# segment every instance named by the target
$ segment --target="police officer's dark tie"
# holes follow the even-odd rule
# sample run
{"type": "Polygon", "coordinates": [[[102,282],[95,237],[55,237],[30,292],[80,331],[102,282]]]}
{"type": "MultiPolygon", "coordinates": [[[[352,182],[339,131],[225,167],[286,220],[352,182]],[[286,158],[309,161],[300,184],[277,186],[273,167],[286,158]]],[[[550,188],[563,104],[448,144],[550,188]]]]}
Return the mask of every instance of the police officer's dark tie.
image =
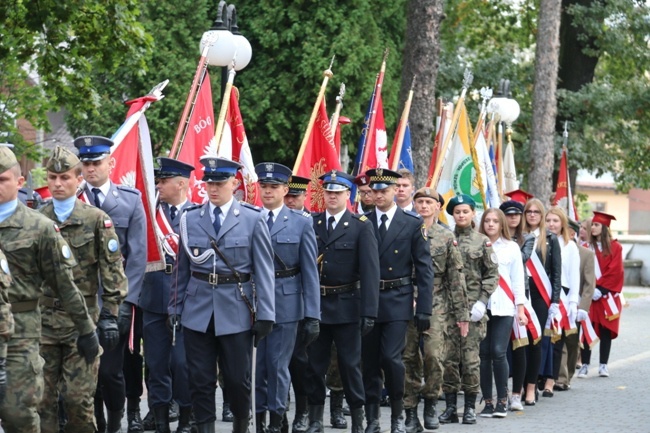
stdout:
{"type": "Polygon", "coordinates": [[[330,216],[328,219],[328,227],[327,231],[329,237],[330,236],[334,230],[335,218],[334,216],[330,216]]]}
{"type": "Polygon", "coordinates": [[[171,206],[170,209],[170,217],[172,221],[175,219],[177,213],[177,209],[176,206],[171,206]]]}
{"type": "Polygon", "coordinates": [[[274,223],[273,220],[273,211],[269,211],[267,221],[267,225],[270,232],[272,228],[274,223]]]}
{"type": "Polygon", "coordinates": [[[91,191],[93,192],[94,196],[94,204],[97,208],[101,208],[101,204],[99,195],[101,191],[99,188],[92,188],[91,191]]]}
{"type": "Polygon", "coordinates": [[[221,227],[220,216],[222,212],[220,208],[221,207],[215,207],[214,211],[213,212],[214,216],[214,220],[213,225],[215,232],[218,236],[221,227]]]}
{"type": "Polygon", "coordinates": [[[382,214],[380,220],[381,218],[381,223],[379,227],[379,231],[380,241],[384,241],[383,240],[387,231],[387,227],[386,225],[388,218],[386,214],[382,214]]]}

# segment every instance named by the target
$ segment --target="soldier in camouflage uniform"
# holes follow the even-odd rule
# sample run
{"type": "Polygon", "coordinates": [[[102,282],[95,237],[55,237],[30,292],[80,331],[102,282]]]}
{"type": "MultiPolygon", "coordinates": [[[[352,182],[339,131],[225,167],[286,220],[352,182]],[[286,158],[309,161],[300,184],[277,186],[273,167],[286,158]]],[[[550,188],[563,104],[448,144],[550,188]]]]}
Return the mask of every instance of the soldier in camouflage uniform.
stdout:
{"type": "Polygon", "coordinates": [[[474,230],[473,225],[475,202],[469,195],[461,194],[451,199],[446,209],[448,214],[453,215],[456,225],[454,231],[463,260],[463,273],[465,277],[468,305],[471,305],[469,330],[466,338],[461,338],[460,332],[448,322],[448,334],[446,342],[447,353],[444,364],[444,381],[443,388],[447,406],[445,411],[439,418],[441,423],[457,423],[457,392],[463,389],[465,396],[465,407],[463,417],[463,424],[476,424],[475,404],[479,389],[480,370],[479,345],[485,336],[487,315],[485,315],[489,298],[496,288],[499,280],[497,255],[493,252],[489,238],[474,230]],[[458,364],[462,364],[462,383],[460,370],[458,364]]]}
{"type": "Polygon", "coordinates": [[[425,398],[424,419],[424,427],[428,430],[437,429],[439,425],[435,407],[443,382],[443,364],[445,353],[445,335],[447,331],[447,321],[451,322],[452,331],[456,332],[456,328],[460,327],[462,338],[467,335],[469,317],[464,277],[462,273],[463,263],[454,234],[448,229],[437,223],[440,207],[444,204],[444,200],[434,189],[422,188],[414,194],[414,209],[423,219],[428,231],[427,236],[429,243],[434,269],[433,312],[430,329],[421,334],[423,338],[424,360],[420,350],[420,337],[414,323],[410,323],[407,332],[407,341],[403,356],[406,372],[404,404],[406,416],[405,426],[407,433],[422,431],[422,427],[418,418],[417,409],[420,394],[425,398]],[[421,385],[424,371],[424,386],[421,385]]]}
{"type": "Polygon", "coordinates": [[[0,251],[0,406],[6,397],[7,385],[6,358],[7,358],[7,343],[11,337],[14,331],[14,321],[10,305],[8,299],[8,292],[12,283],[9,267],[4,252],[0,251]]]}
{"type": "MultiPolygon", "coordinates": [[[[126,295],[127,282],[122,265],[118,238],[110,218],[106,213],[77,199],[76,194],[78,187],[82,181],[80,159],[64,147],[57,146],[50,158],[47,167],[47,181],[53,200],[39,211],[58,224],[63,237],[69,244],[78,263],[73,270],[74,281],[84,297],[90,315],[97,324],[101,344],[107,351],[115,346],[119,339],[117,320],[119,305],[126,295]],[[101,314],[98,307],[97,295],[100,279],[103,286],[101,314]]],[[[99,361],[97,357],[88,367],[75,348],[76,330],[69,314],[63,309],[51,288],[45,286],[40,302],[42,315],[41,356],[45,359],[44,372],[45,392],[39,411],[42,433],[58,432],[57,418],[59,392],[63,397],[63,401],[68,419],[66,431],[78,433],[93,433],[96,429],[93,403],[97,380],[99,361]]]]}
{"type": "Polygon", "coordinates": [[[10,433],[16,432],[27,433],[40,431],[40,422],[37,410],[43,394],[43,361],[39,353],[39,343],[41,335],[41,316],[38,302],[43,293],[42,284],[48,285],[69,314],[78,334],[76,341],[77,348],[88,364],[92,364],[99,354],[99,344],[94,322],[89,315],[82,295],[74,283],[72,272],[76,262],[67,243],[60,234],[56,225],[44,216],[20,203],[17,198],[18,190],[24,182],[15,156],[7,147],[0,147],[0,242],[5,253],[14,283],[10,288],[8,295],[15,321],[15,330],[7,348],[7,397],[0,407],[0,417],[5,432],[10,433]]]}

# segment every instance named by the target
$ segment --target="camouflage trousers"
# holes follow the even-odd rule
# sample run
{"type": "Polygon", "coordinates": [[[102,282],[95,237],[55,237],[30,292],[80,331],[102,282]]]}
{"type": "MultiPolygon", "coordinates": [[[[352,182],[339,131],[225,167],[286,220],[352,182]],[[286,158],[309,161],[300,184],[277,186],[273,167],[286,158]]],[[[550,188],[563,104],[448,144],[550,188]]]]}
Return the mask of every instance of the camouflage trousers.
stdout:
{"type": "Polygon", "coordinates": [[[6,397],[0,408],[0,418],[2,422],[2,427],[6,433],[40,433],[40,423],[38,411],[38,406],[43,396],[43,361],[39,353],[39,339],[15,338],[8,342],[6,365],[7,375],[7,388],[6,397]]]}
{"type": "Polygon", "coordinates": [[[343,392],[343,387],[342,380],[340,375],[338,366],[337,349],[335,344],[333,342],[331,350],[331,357],[330,362],[326,376],[326,384],[327,388],[331,391],[338,392],[343,392]]]}
{"type": "Polygon", "coordinates": [[[422,351],[420,347],[420,337],[413,321],[409,322],[406,338],[406,345],[403,354],[403,362],[405,366],[405,382],[404,409],[416,408],[420,395],[427,399],[437,400],[443,381],[443,364],[445,352],[445,339],[444,334],[447,323],[447,314],[435,314],[430,319],[431,327],[422,334],[422,351]],[[421,383],[424,377],[424,385],[421,383]]]}
{"type": "Polygon", "coordinates": [[[80,355],[76,346],[76,340],[79,332],[74,328],[62,328],[54,329],[47,327],[43,327],[40,350],[41,355],[45,362],[43,373],[45,388],[44,395],[39,410],[41,425],[41,433],[59,433],[58,413],[59,395],[61,395],[67,418],[66,432],[83,433],[94,433],[96,429],[96,423],[94,415],[94,396],[98,379],[99,357],[91,365],[87,365],[84,359],[80,355]]]}
{"type": "Polygon", "coordinates": [[[485,338],[486,332],[486,327],[485,318],[478,322],[469,322],[469,329],[467,337],[463,338],[460,335],[460,330],[456,323],[455,318],[451,317],[447,319],[447,325],[445,335],[445,340],[446,356],[443,364],[444,368],[444,372],[443,393],[456,393],[462,389],[465,393],[470,395],[479,393],[480,389],[480,366],[479,349],[481,341],[485,338]]]}

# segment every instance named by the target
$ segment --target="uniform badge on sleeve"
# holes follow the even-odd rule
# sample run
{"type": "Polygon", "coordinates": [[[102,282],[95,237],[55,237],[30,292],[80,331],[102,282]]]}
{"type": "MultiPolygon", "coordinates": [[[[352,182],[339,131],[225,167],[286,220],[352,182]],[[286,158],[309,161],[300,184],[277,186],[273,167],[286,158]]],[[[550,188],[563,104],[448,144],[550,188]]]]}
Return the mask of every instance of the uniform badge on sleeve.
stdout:
{"type": "Polygon", "coordinates": [[[426,242],[427,239],[428,241],[427,229],[425,224],[422,224],[421,228],[421,232],[422,236],[426,242]]]}
{"type": "Polygon", "coordinates": [[[71,252],[71,251],[67,244],[62,246],[62,256],[66,259],[70,259],[72,255],[71,252]]]}
{"type": "Polygon", "coordinates": [[[54,229],[58,234],[60,231],[60,230],[58,226],[59,225],[53,224],[54,229]]]}
{"type": "Polygon", "coordinates": [[[113,226],[112,220],[108,219],[107,219],[103,221],[105,229],[106,228],[109,228],[113,226]]]}
{"type": "Polygon", "coordinates": [[[118,242],[114,239],[110,239],[107,246],[109,251],[109,252],[113,253],[117,252],[118,248],[118,242]]]}

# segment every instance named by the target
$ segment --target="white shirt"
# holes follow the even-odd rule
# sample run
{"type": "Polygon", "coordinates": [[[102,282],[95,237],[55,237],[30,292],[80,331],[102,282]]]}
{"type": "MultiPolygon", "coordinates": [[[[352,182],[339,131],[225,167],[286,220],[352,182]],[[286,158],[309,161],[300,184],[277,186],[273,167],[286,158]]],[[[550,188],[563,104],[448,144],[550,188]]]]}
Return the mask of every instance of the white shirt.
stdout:
{"type": "MultiPolygon", "coordinates": [[[[326,209],[326,223],[329,224],[329,219],[332,215],[335,219],[332,229],[332,230],[335,229],[343,214],[345,213],[346,209],[344,208],[343,210],[338,213],[334,215],[330,214],[326,209]]],[[[325,228],[329,229],[329,226],[325,228]]]]}
{"type": "MultiPolygon", "coordinates": [[[[221,206],[220,205],[221,213],[219,216],[220,220],[220,224],[223,225],[225,219],[234,201],[234,197],[231,197],[231,198],[228,202],[221,206]]],[[[210,217],[212,222],[213,224],[214,222],[214,209],[218,206],[216,206],[211,202],[209,202],[210,217]]]]}
{"type": "Polygon", "coordinates": [[[382,215],[386,214],[388,218],[386,221],[385,225],[387,231],[390,226],[391,221],[394,217],[395,213],[399,207],[398,206],[394,204],[387,212],[383,212],[376,208],[375,209],[376,214],[377,218],[377,223],[379,227],[382,223],[381,218],[382,215]]]}
{"type": "Polygon", "coordinates": [[[279,214],[282,210],[284,206],[285,205],[281,205],[281,206],[275,209],[270,209],[264,208],[264,212],[263,216],[265,220],[265,222],[268,217],[269,212],[273,212],[273,215],[272,219],[274,224],[279,214]]]}
{"type": "Polygon", "coordinates": [[[516,313],[516,305],[522,305],[526,303],[523,262],[520,249],[517,243],[501,238],[492,243],[492,247],[497,256],[498,262],[499,275],[505,280],[514,295],[514,304],[510,299],[504,290],[499,286],[492,294],[489,299],[487,308],[491,310],[491,314],[497,316],[514,316],[516,313]]]}
{"type": "MultiPolygon", "coordinates": [[[[90,188],[91,193],[95,193],[92,190],[95,188],[99,188],[100,192],[98,199],[99,199],[100,205],[101,206],[102,206],[107,196],[110,189],[110,184],[111,184],[110,180],[98,187],[92,186],[89,182],[88,184],[89,190],[90,188]]],[[[94,205],[94,197],[89,197],[89,198],[94,205]]]]}
{"type": "Polygon", "coordinates": [[[569,240],[569,242],[565,244],[562,236],[558,236],[558,241],[561,248],[561,262],[562,266],[561,279],[561,286],[569,288],[568,297],[568,302],[578,303],[580,298],[580,259],[578,247],[573,241],[569,240]]]}

